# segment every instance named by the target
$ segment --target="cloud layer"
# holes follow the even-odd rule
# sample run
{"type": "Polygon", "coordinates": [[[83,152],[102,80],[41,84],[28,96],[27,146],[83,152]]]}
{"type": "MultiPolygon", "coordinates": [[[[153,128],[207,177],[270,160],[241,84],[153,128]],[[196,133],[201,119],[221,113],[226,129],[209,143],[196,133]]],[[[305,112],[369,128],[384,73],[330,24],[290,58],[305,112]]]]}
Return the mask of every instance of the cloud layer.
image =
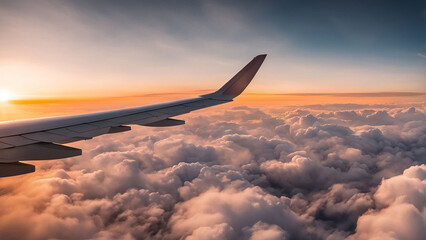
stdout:
{"type": "Polygon", "coordinates": [[[35,174],[0,180],[0,235],[7,239],[45,239],[49,238],[72,239],[345,239],[419,239],[426,234],[426,117],[422,106],[415,108],[365,108],[354,110],[332,110],[332,106],[324,106],[322,110],[317,107],[288,110],[277,108],[256,109],[245,107],[237,107],[208,114],[201,112],[187,116],[187,126],[163,129],[139,128],[129,133],[101,137],[78,145],[86,150],[84,156],[71,159],[41,162],[35,174]]]}

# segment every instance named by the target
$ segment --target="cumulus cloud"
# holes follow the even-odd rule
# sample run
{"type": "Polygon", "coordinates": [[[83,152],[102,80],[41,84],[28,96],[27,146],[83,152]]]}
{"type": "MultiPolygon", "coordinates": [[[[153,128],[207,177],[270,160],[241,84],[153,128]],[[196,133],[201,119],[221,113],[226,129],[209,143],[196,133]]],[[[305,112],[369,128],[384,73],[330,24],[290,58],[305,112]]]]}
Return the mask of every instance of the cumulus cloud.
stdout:
{"type": "Polygon", "coordinates": [[[131,132],[99,137],[91,141],[75,143],[86,151],[82,157],[61,160],[37,162],[37,173],[0,180],[0,236],[7,239],[251,239],[417,239],[425,235],[426,215],[426,118],[423,107],[410,108],[386,107],[377,109],[366,106],[348,110],[326,105],[322,110],[317,106],[291,109],[237,107],[208,114],[194,114],[186,116],[187,125],[165,129],[149,128],[137,128],[131,132]]]}
{"type": "Polygon", "coordinates": [[[358,225],[356,235],[357,239],[410,239],[414,240],[419,239],[423,239],[426,234],[426,165],[423,164],[419,166],[413,166],[405,170],[403,174],[382,181],[374,196],[378,208],[367,212],[358,219],[358,225]]]}

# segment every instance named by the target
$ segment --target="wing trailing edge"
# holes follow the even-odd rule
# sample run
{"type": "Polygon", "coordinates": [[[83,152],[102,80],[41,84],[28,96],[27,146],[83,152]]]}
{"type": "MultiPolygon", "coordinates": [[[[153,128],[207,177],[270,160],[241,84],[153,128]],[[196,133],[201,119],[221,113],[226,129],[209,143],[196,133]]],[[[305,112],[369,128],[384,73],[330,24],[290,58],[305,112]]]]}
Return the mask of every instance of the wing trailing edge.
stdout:
{"type": "Polygon", "coordinates": [[[182,125],[186,121],[169,118],[197,110],[226,103],[241,94],[252,80],[266,58],[266,54],[257,56],[251,61],[223,86],[215,92],[194,98],[158,104],[103,112],[47,118],[0,122],[0,178],[33,172],[35,168],[31,165],[17,162],[31,160],[46,160],[72,157],[81,155],[83,150],[62,145],[61,144],[90,139],[99,135],[123,132],[131,130],[131,127],[125,125],[138,125],[156,127],[165,127],[182,125]]]}
{"type": "Polygon", "coordinates": [[[0,163],[0,178],[3,177],[8,177],[25,174],[30,173],[35,171],[35,166],[30,164],[27,164],[19,162],[15,162],[11,163],[0,163]]]}

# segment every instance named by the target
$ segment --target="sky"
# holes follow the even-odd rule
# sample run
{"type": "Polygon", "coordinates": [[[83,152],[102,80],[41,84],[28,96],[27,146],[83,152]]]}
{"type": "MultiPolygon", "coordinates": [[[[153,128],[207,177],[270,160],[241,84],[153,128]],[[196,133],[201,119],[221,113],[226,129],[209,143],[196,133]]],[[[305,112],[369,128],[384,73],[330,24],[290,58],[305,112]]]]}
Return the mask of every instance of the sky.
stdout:
{"type": "Polygon", "coordinates": [[[426,230],[426,1],[335,1],[183,1],[42,0],[22,1],[0,0],[0,121],[67,115],[130,107],[197,96],[219,88],[257,54],[267,53],[267,58],[247,90],[233,102],[175,117],[186,121],[185,125],[166,128],[132,126],[132,131],[105,135],[66,145],[82,149],[82,156],[48,161],[29,161],[37,170],[32,173],[0,179],[0,235],[2,239],[42,240],[46,239],[203,240],[295,240],[299,239],[356,240],[386,239],[423,240],[426,230]]]}
{"type": "Polygon", "coordinates": [[[13,94],[14,98],[73,98],[133,95],[151,93],[189,91],[206,91],[218,88],[256,55],[266,53],[268,57],[257,78],[247,90],[252,93],[332,93],[377,92],[425,92],[426,86],[426,3],[421,1],[203,1],[16,1],[2,0],[0,6],[0,88],[13,94]]]}

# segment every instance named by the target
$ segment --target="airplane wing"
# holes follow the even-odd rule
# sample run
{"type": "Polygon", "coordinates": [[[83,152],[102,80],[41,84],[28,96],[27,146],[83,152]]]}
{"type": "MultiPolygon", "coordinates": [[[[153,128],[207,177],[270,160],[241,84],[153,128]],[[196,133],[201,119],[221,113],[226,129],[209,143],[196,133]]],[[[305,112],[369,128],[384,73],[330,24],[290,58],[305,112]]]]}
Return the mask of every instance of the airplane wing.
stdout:
{"type": "Polygon", "coordinates": [[[200,109],[230,102],[237,96],[241,94],[251,81],[264,61],[267,55],[258,55],[221,88],[215,92],[194,98],[164,103],[124,109],[109,111],[58,117],[23,120],[0,122],[0,177],[5,177],[34,172],[36,168],[32,165],[18,162],[28,160],[46,160],[66,158],[81,155],[83,150],[63,145],[67,143],[88,139],[105,134],[110,134],[127,131],[131,129],[130,125],[136,125],[156,127],[163,127],[181,125],[186,121],[170,118],[200,109]]]}

